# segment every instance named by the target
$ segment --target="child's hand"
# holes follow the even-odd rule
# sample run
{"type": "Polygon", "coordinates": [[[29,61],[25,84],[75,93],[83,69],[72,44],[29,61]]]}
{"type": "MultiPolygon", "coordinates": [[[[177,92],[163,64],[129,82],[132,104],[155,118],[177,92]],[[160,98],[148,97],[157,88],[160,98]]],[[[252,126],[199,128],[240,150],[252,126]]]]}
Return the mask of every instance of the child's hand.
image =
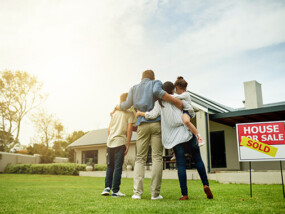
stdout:
{"type": "Polygon", "coordinates": [[[116,108],[114,108],[114,109],[110,114],[111,118],[116,111],[116,108]]]}
{"type": "Polygon", "coordinates": [[[127,146],[126,145],[126,149],[124,153],[125,157],[127,155],[129,147],[127,146]]]}
{"type": "Polygon", "coordinates": [[[136,113],[136,117],[139,118],[137,117],[142,116],[142,112],[138,110],[136,113]]]}

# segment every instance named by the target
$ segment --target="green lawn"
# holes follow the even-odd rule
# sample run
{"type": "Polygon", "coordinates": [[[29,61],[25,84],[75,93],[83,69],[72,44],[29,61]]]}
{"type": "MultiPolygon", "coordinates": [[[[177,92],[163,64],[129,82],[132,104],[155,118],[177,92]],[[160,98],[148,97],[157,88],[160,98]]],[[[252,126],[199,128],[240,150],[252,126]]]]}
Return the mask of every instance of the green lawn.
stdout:
{"type": "Polygon", "coordinates": [[[150,179],[145,179],[144,187],[145,191],[141,200],[135,200],[131,199],[132,191],[132,179],[122,178],[121,192],[128,195],[123,198],[104,197],[100,195],[104,186],[104,178],[81,177],[75,176],[37,175],[0,174],[0,213],[177,213],[175,214],[185,213],[285,213],[285,200],[282,195],[282,185],[253,185],[253,199],[249,194],[249,185],[226,184],[222,184],[212,181],[210,183],[214,198],[213,200],[207,199],[202,189],[201,181],[188,181],[190,201],[178,201],[180,195],[179,180],[163,180],[161,194],[165,198],[162,200],[150,201],[150,179]]]}

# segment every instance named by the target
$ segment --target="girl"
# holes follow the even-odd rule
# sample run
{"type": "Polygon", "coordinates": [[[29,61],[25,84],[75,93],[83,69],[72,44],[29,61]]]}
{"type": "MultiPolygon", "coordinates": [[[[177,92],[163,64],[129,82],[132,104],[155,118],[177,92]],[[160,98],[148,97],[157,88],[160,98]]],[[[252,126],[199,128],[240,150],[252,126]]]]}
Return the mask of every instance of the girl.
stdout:
{"type": "MultiPolygon", "coordinates": [[[[174,86],[177,94],[174,95],[174,97],[180,99],[180,100],[184,100],[191,105],[191,101],[190,92],[187,91],[187,87],[188,83],[182,78],[184,77],[179,76],[175,82],[174,86]]],[[[184,123],[189,129],[197,138],[198,142],[198,144],[200,147],[204,145],[205,143],[199,133],[195,126],[191,123],[191,119],[193,119],[193,115],[192,113],[192,117],[190,113],[189,114],[189,109],[183,109],[183,114],[182,119],[184,123]]]]}

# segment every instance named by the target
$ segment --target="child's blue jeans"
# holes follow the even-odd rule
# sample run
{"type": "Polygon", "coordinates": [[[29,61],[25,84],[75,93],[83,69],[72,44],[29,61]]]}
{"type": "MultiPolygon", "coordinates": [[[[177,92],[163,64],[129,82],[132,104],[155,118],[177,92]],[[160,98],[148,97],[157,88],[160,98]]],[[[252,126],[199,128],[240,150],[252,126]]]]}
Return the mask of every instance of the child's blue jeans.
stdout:
{"type": "Polygon", "coordinates": [[[124,163],[124,153],[126,149],[126,146],[124,145],[122,146],[121,146],[113,148],[107,148],[107,152],[108,156],[107,160],[108,160],[106,173],[105,184],[105,188],[110,187],[114,193],[118,192],[120,189],[121,180],[123,161],[124,163]]]}

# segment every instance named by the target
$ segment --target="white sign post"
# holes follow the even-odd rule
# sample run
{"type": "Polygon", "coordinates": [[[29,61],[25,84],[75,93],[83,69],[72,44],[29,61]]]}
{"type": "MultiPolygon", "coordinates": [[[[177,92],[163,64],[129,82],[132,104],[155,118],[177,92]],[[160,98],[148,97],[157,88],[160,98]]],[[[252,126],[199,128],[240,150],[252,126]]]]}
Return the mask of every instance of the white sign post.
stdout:
{"type": "Polygon", "coordinates": [[[250,172],[250,183],[251,195],[252,197],[251,178],[251,161],[280,161],[281,177],[282,181],[283,195],[285,199],[283,178],[282,169],[282,160],[285,160],[285,121],[275,121],[273,122],[251,123],[236,124],[237,142],[238,150],[239,162],[249,162],[250,172]]]}

